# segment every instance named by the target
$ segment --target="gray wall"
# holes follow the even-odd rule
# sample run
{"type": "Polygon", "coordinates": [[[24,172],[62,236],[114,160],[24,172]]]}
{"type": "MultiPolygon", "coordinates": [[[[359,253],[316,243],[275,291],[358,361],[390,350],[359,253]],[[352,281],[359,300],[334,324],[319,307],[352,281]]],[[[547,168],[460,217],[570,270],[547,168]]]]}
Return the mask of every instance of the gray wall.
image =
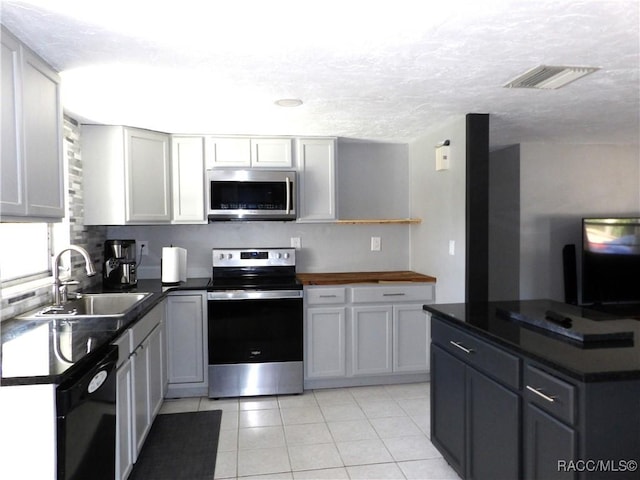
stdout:
{"type": "Polygon", "coordinates": [[[511,300],[519,298],[520,229],[520,145],[514,145],[490,153],[489,175],[489,300],[511,300]]]}
{"type": "Polygon", "coordinates": [[[108,238],[130,238],[149,241],[149,255],[144,257],[139,269],[140,278],[160,277],[160,266],[161,250],[163,246],[179,246],[187,249],[188,274],[192,277],[209,277],[211,273],[211,248],[288,247],[292,236],[301,237],[302,248],[297,252],[297,272],[323,272],[405,270],[409,267],[407,247],[409,240],[408,226],[373,225],[297,224],[293,222],[227,222],[201,225],[137,226],[109,227],[108,238]],[[378,252],[370,252],[370,236],[381,236],[382,250],[378,252]]]}
{"type": "Polygon", "coordinates": [[[580,276],[581,220],[585,216],[610,215],[614,216],[637,215],[640,211],[640,153],[637,145],[591,145],[527,143],[492,152],[490,170],[490,300],[549,298],[564,301],[562,249],[565,244],[575,244],[577,250],[578,280],[580,276]]]}
{"type": "Polygon", "coordinates": [[[562,248],[565,244],[574,243],[579,248],[581,240],[580,220],[583,216],[598,215],[637,215],[640,210],[640,151],[637,145],[580,145],[537,143],[522,143],[520,149],[520,299],[543,298],[563,299],[562,248]]]}
{"type": "Polygon", "coordinates": [[[408,159],[408,146],[403,144],[355,143],[340,140],[338,147],[339,162],[338,167],[338,206],[340,219],[405,218],[409,216],[408,159]]]}
{"type": "Polygon", "coordinates": [[[410,203],[410,216],[423,219],[421,224],[411,226],[411,269],[437,277],[437,301],[441,303],[454,302],[463,302],[465,297],[465,202],[466,116],[460,116],[430,131],[409,145],[410,203]],[[435,145],[447,139],[450,139],[450,170],[435,171],[435,145]],[[449,255],[449,243],[452,239],[455,243],[455,255],[449,255]]]}

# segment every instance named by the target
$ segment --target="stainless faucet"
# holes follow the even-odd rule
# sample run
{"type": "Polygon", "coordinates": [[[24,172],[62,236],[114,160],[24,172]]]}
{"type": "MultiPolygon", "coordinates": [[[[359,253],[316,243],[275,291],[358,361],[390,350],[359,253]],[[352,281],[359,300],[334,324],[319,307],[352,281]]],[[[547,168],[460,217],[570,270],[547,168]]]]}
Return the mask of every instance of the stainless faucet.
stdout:
{"type": "Polygon", "coordinates": [[[68,282],[62,283],[59,278],[59,264],[62,254],[67,251],[75,251],[81,254],[85,262],[87,276],[92,276],[96,274],[96,271],[88,253],[84,248],[75,245],[71,245],[59,251],[55,258],[53,264],[54,285],[53,286],[53,302],[56,307],[67,301],[66,294],[66,285],[74,282],[68,282]],[[63,286],[65,291],[62,292],[63,286]]]}

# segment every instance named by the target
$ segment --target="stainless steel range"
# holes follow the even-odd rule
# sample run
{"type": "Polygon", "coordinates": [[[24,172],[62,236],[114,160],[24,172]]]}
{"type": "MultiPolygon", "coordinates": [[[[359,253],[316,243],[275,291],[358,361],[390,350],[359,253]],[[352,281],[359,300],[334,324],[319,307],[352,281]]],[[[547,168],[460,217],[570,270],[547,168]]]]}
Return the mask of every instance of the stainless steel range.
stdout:
{"type": "Polygon", "coordinates": [[[253,249],[213,249],[213,272],[212,283],[208,290],[208,298],[209,398],[300,393],[303,391],[303,290],[295,275],[295,249],[285,248],[273,248],[253,249]]]}

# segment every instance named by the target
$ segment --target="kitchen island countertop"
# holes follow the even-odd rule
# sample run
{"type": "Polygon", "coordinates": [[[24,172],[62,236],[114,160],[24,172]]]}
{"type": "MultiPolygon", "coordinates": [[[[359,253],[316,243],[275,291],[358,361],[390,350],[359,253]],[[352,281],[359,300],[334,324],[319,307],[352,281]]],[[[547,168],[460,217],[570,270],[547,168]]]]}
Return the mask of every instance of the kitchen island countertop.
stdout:
{"type": "Polygon", "coordinates": [[[411,271],[379,271],[377,272],[346,272],[324,273],[297,273],[298,280],[304,285],[336,285],[366,283],[380,283],[411,282],[435,283],[437,278],[411,271]]]}
{"type": "Polygon", "coordinates": [[[637,319],[612,315],[582,307],[549,300],[525,300],[517,301],[424,305],[423,309],[444,321],[463,330],[494,342],[514,353],[546,365],[575,379],[585,382],[599,382],[634,379],[640,379],[640,323],[637,319]],[[513,312],[517,318],[545,319],[550,310],[571,319],[572,323],[570,329],[598,334],[631,333],[631,339],[593,341],[581,343],[530,324],[512,319],[504,312],[513,312]]]}

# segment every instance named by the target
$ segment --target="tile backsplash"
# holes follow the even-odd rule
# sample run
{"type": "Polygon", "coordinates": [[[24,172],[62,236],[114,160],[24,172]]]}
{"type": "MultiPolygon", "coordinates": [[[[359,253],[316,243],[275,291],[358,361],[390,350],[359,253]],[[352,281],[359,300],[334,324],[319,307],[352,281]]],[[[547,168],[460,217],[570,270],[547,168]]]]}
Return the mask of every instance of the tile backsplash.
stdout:
{"type": "MultiPolygon", "coordinates": [[[[98,273],[93,277],[87,277],[81,256],[73,253],[71,269],[72,276],[82,282],[79,288],[87,288],[101,282],[101,271],[102,247],[106,237],[107,231],[106,227],[98,226],[84,226],[84,202],[82,168],[81,151],[81,126],[72,118],[65,116],[63,128],[65,161],[68,165],[68,212],[70,228],[70,243],[84,247],[89,252],[98,273]]],[[[30,292],[9,296],[3,295],[0,306],[0,319],[8,318],[51,302],[52,290],[51,285],[36,288],[30,292]]]]}

